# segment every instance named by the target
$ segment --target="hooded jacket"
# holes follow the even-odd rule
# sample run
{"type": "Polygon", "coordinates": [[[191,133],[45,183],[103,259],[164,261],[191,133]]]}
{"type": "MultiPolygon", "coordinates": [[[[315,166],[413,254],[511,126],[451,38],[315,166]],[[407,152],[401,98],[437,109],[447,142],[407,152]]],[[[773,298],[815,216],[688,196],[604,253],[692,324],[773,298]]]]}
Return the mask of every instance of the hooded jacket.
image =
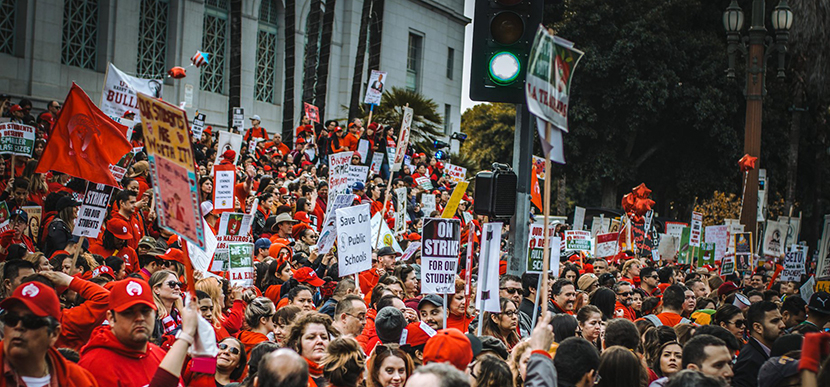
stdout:
{"type": "Polygon", "coordinates": [[[237,338],[245,347],[246,353],[250,353],[256,345],[262,342],[269,341],[269,337],[261,333],[250,331],[244,330],[239,332],[237,338]]]}
{"type": "Polygon", "coordinates": [[[75,307],[62,310],[61,319],[61,330],[59,338],[54,346],[58,348],[65,347],[78,351],[89,340],[93,330],[101,325],[105,318],[109,302],[109,291],[94,283],[78,278],[73,278],[67,288],[78,293],[86,301],[75,307]]]}
{"type": "Polygon", "coordinates": [[[115,337],[109,326],[101,326],[93,331],[89,343],[81,349],[79,365],[89,371],[101,386],[144,386],[149,384],[157,370],[161,361],[166,353],[153,343],[148,343],[146,351],[140,351],[126,347],[115,337]]]}
{"type": "MultiPolygon", "coordinates": [[[[46,355],[50,365],[50,374],[53,380],[56,380],[60,386],[71,387],[91,387],[89,386],[97,387],[99,385],[91,373],[78,365],[66,360],[54,347],[50,347],[46,355]]],[[[19,379],[17,375],[13,373],[9,373],[0,377],[0,387],[13,387],[22,386],[23,384],[18,383],[19,379]]],[[[0,341],[0,365],[4,365],[6,361],[2,343],[0,341]]]]}

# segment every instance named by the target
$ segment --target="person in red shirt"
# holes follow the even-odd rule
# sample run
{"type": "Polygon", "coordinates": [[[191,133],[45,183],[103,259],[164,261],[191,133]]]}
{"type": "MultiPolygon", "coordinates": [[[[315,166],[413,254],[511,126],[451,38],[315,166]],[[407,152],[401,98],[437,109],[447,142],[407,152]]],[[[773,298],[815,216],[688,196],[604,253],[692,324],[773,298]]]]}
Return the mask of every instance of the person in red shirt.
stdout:
{"type": "Polygon", "coordinates": [[[356,120],[348,125],[348,132],[341,142],[341,145],[346,147],[351,151],[356,151],[358,146],[358,140],[362,133],[362,121],[359,119],[354,119],[356,120]]]}
{"type": "Polygon", "coordinates": [[[624,318],[634,322],[637,313],[630,307],[632,301],[633,293],[632,285],[626,281],[620,281],[615,283],[613,289],[616,295],[616,301],[614,315],[615,318],[624,318]]]}
{"type": "Polygon", "coordinates": [[[107,223],[100,242],[96,243],[91,243],[89,249],[91,253],[100,255],[105,258],[112,256],[116,256],[123,259],[125,263],[127,272],[133,272],[139,269],[137,252],[127,244],[133,238],[128,223],[122,219],[116,218],[111,218],[107,223]]]}
{"type": "Polygon", "coordinates": [[[682,285],[677,284],[667,287],[663,293],[662,301],[663,303],[663,309],[662,313],[655,315],[647,315],[642,318],[649,321],[656,326],[663,325],[673,327],[681,323],[691,323],[691,321],[682,317],[683,307],[685,300],[685,294],[686,288],[682,285]]]}
{"type": "Polygon", "coordinates": [[[112,218],[124,220],[129,226],[131,237],[126,244],[133,249],[136,249],[141,239],[144,235],[143,223],[139,219],[137,211],[137,207],[146,205],[146,198],[139,202],[137,200],[137,193],[129,190],[122,190],[115,195],[115,201],[118,206],[117,211],[112,212],[112,218]]]}
{"type": "Polygon", "coordinates": [[[369,294],[377,284],[379,280],[384,274],[393,272],[396,260],[396,257],[400,257],[402,254],[395,251],[392,247],[385,246],[377,251],[377,266],[367,271],[362,272],[359,276],[361,292],[363,294],[369,294]]]}
{"type": "Polygon", "coordinates": [[[4,339],[0,348],[0,361],[5,369],[0,381],[1,386],[13,386],[33,385],[37,383],[46,383],[50,386],[99,386],[96,380],[90,372],[64,358],[57,350],[53,344],[60,334],[61,305],[54,290],[47,285],[37,282],[22,283],[11,296],[0,302],[0,307],[5,311],[2,316],[4,339]]]}
{"type": "Polygon", "coordinates": [[[28,214],[22,210],[19,209],[12,211],[9,220],[12,228],[0,234],[0,260],[5,260],[8,253],[8,248],[13,244],[20,244],[25,246],[29,252],[34,252],[36,251],[33,240],[28,236],[24,234],[28,224],[28,214]]]}
{"type": "Polygon", "coordinates": [[[330,144],[329,154],[334,154],[342,152],[349,151],[344,138],[345,136],[343,128],[338,126],[331,135],[329,140],[330,144]]]}
{"type": "Polygon", "coordinates": [[[150,188],[147,182],[147,178],[149,175],[149,163],[146,161],[139,161],[132,166],[132,173],[128,176],[138,182],[139,188],[136,196],[140,197],[150,188]]]}
{"type": "Polygon", "coordinates": [[[267,334],[275,329],[275,323],[273,317],[276,311],[274,303],[269,299],[265,297],[257,297],[248,304],[245,311],[245,319],[248,329],[240,331],[236,337],[244,346],[248,354],[258,344],[265,341],[270,341],[267,334]]]}
{"type": "Polygon", "coordinates": [[[270,140],[268,134],[266,130],[260,126],[261,122],[261,119],[259,115],[253,115],[250,119],[253,126],[247,130],[243,140],[247,143],[251,140],[264,141],[270,140]]]}
{"type": "Polygon", "coordinates": [[[282,137],[280,133],[275,133],[273,142],[272,146],[276,147],[278,153],[284,158],[289,154],[291,150],[286,144],[282,142],[282,137]]]}
{"type": "Polygon", "coordinates": [[[63,309],[60,317],[61,329],[59,338],[55,344],[56,348],[70,348],[77,351],[89,340],[93,329],[101,325],[105,318],[109,303],[109,291],[98,285],[89,281],[60,272],[52,271],[44,271],[39,273],[51,280],[55,286],[65,288],[75,292],[86,301],[72,308],[63,309]]]}
{"type": "MultiPolygon", "coordinates": [[[[132,386],[145,386],[149,384],[166,352],[150,341],[156,319],[157,308],[153,300],[152,290],[146,282],[136,279],[127,279],[113,283],[111,290],[107,315],[109,325],[96,327],[88,344],[81,349],[79,365],[89,371],[101,386],[127,385],[132,386]]],[[[193,337],[182,330],[180,339],[192,342],[193,337]]]]}

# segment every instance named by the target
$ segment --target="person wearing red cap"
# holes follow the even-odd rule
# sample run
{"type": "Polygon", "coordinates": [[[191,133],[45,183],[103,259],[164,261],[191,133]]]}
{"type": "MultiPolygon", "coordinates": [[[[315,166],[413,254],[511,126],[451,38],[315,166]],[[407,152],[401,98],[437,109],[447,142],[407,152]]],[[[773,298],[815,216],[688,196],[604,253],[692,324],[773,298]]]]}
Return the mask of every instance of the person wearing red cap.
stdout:
{"type": "Polygon", "coordinates": [[[342,152],[349,151],[348,147],[344,145],[345,141],[344,139],[345,135],[343,128],[338,125],[331,134],[329,138],[329,154],[334,154],[342,152]]]}
{"type": "Polygon", "coordinates": [[[109,303],[109,291],[95,283],[76,277],[70,276],[62,272],[48,271],[43,271],[39,273],[49,279],[57,288],[65,288],[75,292],[85,301],[79,305],[71,308],[63,309],[60,316],[61,332],[55,346],[59,348],[70,348],[77,351],[88,341],[94,329],[104,321],[109,303]]]}
{"type": "Polygon", "coordinates": [[[139,270],[139,266],[138,257],[136,251],[131,247],[128,244],[133,238],[130,226],[123,218],[113,217],[106,224],[106,228],[103,233],[99,243],[90,243],[89,251],[94,254],[98,254],[105,258],[112,256],[116,256],[123,259],[125,263],[129,263],[129,271],[139,270]]]}
{"type": "Polygon", "coordinates": [[[363,272],[359,275],[360,279],[360,286],[362,294],[368,294],[384,274],[393,272],[397,258],[403,255],[392,248],[388,246],[384,246],[376,252],[377,258],[377,266],[369,270],[363,272]]]}
{"type": "MultiPolygon", "coordinates": [[[[150,287],[146,282],[136,279],[128,279],[116,282],[111,288],[107,318],[109,325],[96,328],[88,344],[81,349],[79,365],[89,371],[101,386],[145,386],[149,384],[166,353],[150,341],[156,318],[156,308],[150,287]]],[[[181,332],[181,339],[193,341],[192,332],[181,332]]]]}
{"type": "Polygon", "coordinates": [[[460,330],[453,328],[449,328],[438,331],[435,335],[428,339],[425,345],[423,355],[423,363],[428,364],[432,362],[439,363],[449,363],[461,371],[465,371],[473,358],[472,346],[470,340],[460,330]]]}

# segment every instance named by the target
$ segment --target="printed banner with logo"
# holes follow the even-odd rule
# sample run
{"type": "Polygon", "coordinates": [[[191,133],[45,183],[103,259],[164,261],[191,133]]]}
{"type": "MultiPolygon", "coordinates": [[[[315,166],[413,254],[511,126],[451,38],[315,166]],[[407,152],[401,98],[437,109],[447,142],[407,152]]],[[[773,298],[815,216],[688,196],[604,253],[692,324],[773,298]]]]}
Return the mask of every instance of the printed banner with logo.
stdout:
{"type": "Polygon", "coordinates": [[[565,250],[574,250],[592,252],[592,247],[593,239],[589,231],[577,230],[566,230],[565,233],[565,250]]]}
{"type": "Polygon", "coordinates": [[[422,234],[421,294],[455,294],[455,280],[459,255],[460,241],[460,220],[453,219],[425,218],[422,234]]]}
{"type": "Polygon", "coordinates": [[[139,78],[128,75],[117,68],[111,63],[109,63],[105,78],[100,107],[101,111],[108,115],[120,117],[128,110],[136,114],[134,120],[139,121],[144,116],[139,110],[137,93],[142,93],[154,98],[160,98],[162,94],[163,80],[159,79],[149,79],[139,78]]]}
{"type": "Polygon", "coordinates": [[[244,288],[249,288],[253,286],[254,282],[253,249],[253,244],[249,243],[230,243],[228,247],[229,266],[228,271],[230,278],[231,286],[240,286],[244,288]]]}

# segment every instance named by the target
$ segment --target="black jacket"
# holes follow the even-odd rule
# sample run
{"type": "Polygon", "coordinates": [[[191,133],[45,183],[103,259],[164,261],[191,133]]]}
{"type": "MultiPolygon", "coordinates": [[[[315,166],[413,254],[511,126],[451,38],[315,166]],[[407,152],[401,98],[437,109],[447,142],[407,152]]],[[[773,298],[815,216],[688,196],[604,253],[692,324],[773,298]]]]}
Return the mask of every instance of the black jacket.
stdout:
{"type": "Polygon", "coordinates": [[[760,368],[769,357],[759,342],[755,338],[750,338],[745,346],[741,350],[733,369],[734,373],[732,380],[732,385],[736,387],[756,387],[760,368]]]}

